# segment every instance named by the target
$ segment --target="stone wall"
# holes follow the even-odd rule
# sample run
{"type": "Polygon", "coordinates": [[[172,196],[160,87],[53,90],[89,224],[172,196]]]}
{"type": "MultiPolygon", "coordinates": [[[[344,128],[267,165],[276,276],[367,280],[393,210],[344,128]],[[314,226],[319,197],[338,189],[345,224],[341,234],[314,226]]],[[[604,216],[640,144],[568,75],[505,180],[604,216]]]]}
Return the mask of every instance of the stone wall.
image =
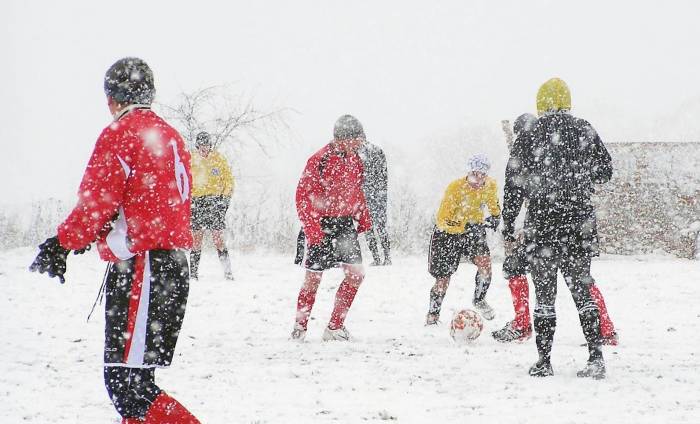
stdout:
{"type": "Polygon", "coordinates": [[[610,143],[606,145],[613,159],[615,169],[613,179],[607,184],[600,186],[595,198],[598,208],[598,222],[602,250],[607,253],[626,254],[642,254],[662,251],[686,258],[698,257],[698,234],[700,230],[700,143],[664,143],[647,142],[643,143],[610,143]]]}

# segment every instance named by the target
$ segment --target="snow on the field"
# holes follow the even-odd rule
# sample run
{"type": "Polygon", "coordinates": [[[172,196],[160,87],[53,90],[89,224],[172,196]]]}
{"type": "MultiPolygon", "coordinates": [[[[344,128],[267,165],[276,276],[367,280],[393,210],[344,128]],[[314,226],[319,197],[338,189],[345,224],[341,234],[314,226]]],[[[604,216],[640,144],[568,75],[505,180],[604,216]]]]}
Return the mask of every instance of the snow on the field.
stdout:
{"type": "MultiPolygon", "coordinates": [[[[157,372],[157,382],[194,412],[205,423],[285,423],[393,421],[415,423],[700,423],[700,263],[663,257],[605,257],[594,262],[593,271],[622,339],[619,347],[605,349],[609,375],[605,381],[579,380],[574,372],[584,365],[587,355],[574,306],[564,284],[560,282],[557,309],[559,318],[553,354],[554,378],[536,379],[527,376],[527,369],[536,358],[535,341],[512,345],[497,344],[488,333],[512,318],[510,295],[497,263],[489,300],[497,310],[497,319],[487,323],[483,334],[472,347],[455,345],[449,338],[447,324],[453,310],[470,304],[474,267],[463,263],[453,281],[445,301],[442,326],[428,329],[423,326],[431,280],[423,257],[395,258],[393,267],[367,269],[367,276],[346,323],[356,341],[322,343],[321,332],[330,314],[332,298],[341,275],[338,271],[328,272],[322,283],[305,344],[288,341],[302,271],[291,263],[291,255],[235,255],[236,282],[224,282],[213,252],[203,258],[201,280],[192,284],[186,318],[173,367],[157,372]]],[[[102,357],[103,307],[99,305],[90,322],[85,320],[98,290],[105,267],[92,252],[80,257],[70,256],[66,285],[26,271],[35,253],[31,248],[0,252],[0,329],[4,342],[0,354],[0,423],[119,423],[119,419],[108,398],[102,382],[102,357]]]]}

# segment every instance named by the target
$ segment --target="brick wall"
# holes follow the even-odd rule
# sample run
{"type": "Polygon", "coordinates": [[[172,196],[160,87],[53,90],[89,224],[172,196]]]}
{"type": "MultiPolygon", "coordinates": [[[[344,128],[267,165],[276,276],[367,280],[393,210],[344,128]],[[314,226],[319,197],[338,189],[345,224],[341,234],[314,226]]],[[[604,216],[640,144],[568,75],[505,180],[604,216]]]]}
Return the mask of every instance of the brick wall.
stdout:
{"type": "Polygon", "coordinates": [[[613,180],[600,187],[594,199],[598,207],[599,230],[602,250],[607,253],[628,254],[652,253],[662,251],[686,258],[698,257],[697,245],[700,228],[700,143],[610,143],[606,145],[613,159],[615,170],[613,180]]]}

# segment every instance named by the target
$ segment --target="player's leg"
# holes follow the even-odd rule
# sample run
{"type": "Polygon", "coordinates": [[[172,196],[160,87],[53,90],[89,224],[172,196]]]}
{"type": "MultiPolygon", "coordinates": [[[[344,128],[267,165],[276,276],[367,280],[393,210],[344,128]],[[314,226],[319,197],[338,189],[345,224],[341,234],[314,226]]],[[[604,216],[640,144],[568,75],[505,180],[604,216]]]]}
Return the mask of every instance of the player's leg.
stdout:
{"type": "Polygon", "coordinates": [[[154,373],[154,368],[134,368],[126,367],[104,366],[104,379],[106,388],[110,398],[118,413],[124,418],[129,418],[144,419],[150,406],[161,392],[160,388],[155,384],[154,373]]]}
{"type": "Polygon", "coordinates": [[[194,280],[198,280],[198,272],[201,255],[202,244],[204,235],[204,228],[206,224],[206,201],[205,197],[193,197],[191,207],[191,224],[193,243],[190,255],[190,278],[194,280]]]}
{"type": "Polygon", "coordinates": [[[294,264],[299,265],[303,263],[305,253],[306,241],[305,235],[302,228],[300,230],[297,237],[296,250],[294,264]]]}
{"type": "Polygon", "coordinates": [[[201,251],[203,238],[204,234],[203,230],[194,230],[193,228],[192,234],[193,240],[193,244],[192,249],[190,253],[190,278],[194,280],[198,280],[198,273],[199,265],[201,257],[201,251]]]}
{"type": "Polygon", "coordinates": [[[432,287],[430,293],[429,307],[426,319],[426,325],[437,324],[440,315],[442,303],[449,285],[451,275],[457,270],[459,263],[461,252],[462,234],[450,234],[442,231],[435,227],[432,234],[430,244],[428,258],[428,268],[430,275],[435,278],[435,282],[432,287]]]}
{"type": "Polygon", "coordinates": [[[592,281],[590,274],[590,268],[591,258],[584,254],[572,254],[563,259],[561,265],[566,282],[578,311],[581,326],[588,345],[589,356],[586,369],[577,373],[581,377],[592,377],[598,379],[605,377],[605,367],[601,348],[600,321],[598,308],[591,295],[590,288],[592,281]]]}
{"type": "Polygon", "coordinates": [[[533,314],[534,328],[536,335],[536,345],[538,353],[538,361],[529,370],[529,375],[541,377],[552,375],[551,356],[552,345],[556,326],[555,302],[557,288],[558,254],[552,246],[537,246],[535,250],[531,268],[536,298],[536,304],[533,314]]]}
{"type": "Polygon", "coordinates": [[[222,196],[214,196],[212,203],[211,221],[209,226],[212,232],[212,238],[217,251],[218,257],[224,272],[224,277],[228,280],[234,280],[229,253],[226,245],[224,232],[226,228],[225,216],[228,208],[228,197],[222,196]]]}
{"type": "Polygon", "coordinates": [[[528,281],[526,275],[526,258],[524,245],[520,245],[504,259],[503,266],[503,275],[508,281],[508,286],[510,290],[515,316],[513,320],[508,322],[504,327],[492,333],[493,337],[498,341],[504,342],[521,341],[527,340],[531,336],[532,330],[530,319],[529,296],[529,290],[528,281]]]}
{"type": "Polygon", "coordinates": [[[387,227],[387,217],[386,210],[382,208],[377,215],[377,221],[375,225],[376,230],[379,237],[382,248],[384,255],[384,265],[392,265],[391,256],[391,247],[390,240],[387,227]]]}
{"type": "Polygon", "coordinates": [[[218,229],[216,230],[212,230],[212,238],[216,248],[219,260],[224,271],[224,275],[227,280],[234,280],[232,269],[231,262],[228,250],[225,243],[224,229],[218,229]]]}
{"type": "Polygon", "coordinates": [[[475,275],[475,286],[473,298],[473,304],[477,311],[487,320],[492,320],[495,316],[495,312],[485,299],[489,289],[492,277],[492,271],[490,253],[486,239],[486,232],[483,225],[478,225],[468,224],[465,230],[463,241],[463,255],[469,258],[477,267],[477,271],[475,275]]]}
{"type": "MultiPolygon", "coordinates": [[[[310,245],[306,246],[306,252],[303,265],[306,271],[303,283],[298,295],[294,328],[292,332],[291,339],[296,340],[303,341],[305,337],[309,318],[316,298],[316,294],[322,278],[323,272],[335,266],[336,262],[334,255],[333,244],[333,239],[331,234],[327,234],[321,243],[314,245],[310,245]]],[[[322,228],[325,224],[325,217],[322,221],[322,228]]],[[[331,230],[327,228],[323,229],[327,231],[331,230]]]]}
{"type": "Polygon", "coordinates": [[[352,218],[338,218],[332,233],[333,241],[333,255],[344,271],[344,278],[336,293],[334,306],[329,323],[323,335],[323,340],[347,340],[351,337],[344,324],[349,310],[352,305],[358,290],[364,279],[365,272],[362,263],[361,251],[357,234],[352,218]]]}
{"type": "Polygon", "coordinates": [[[307,269],[305,275],[303,283],[298,295],[294,328],[292,332],[291,338],[295,340],[303,340],[307,331],[308,321],[314,305],[318,288],[322,279],[323,271],[313,271],[307,269]]]}
{"type": "Polygon", "coordinates": [[[160,389],[155,383],[155,368],[105,367],[104,372],[105,383],[111,400],[117,410],[123,418],[122,424],[158,424],[167,423],[190,424],[199,424],[199,422],[183,405],[160,389]]]}
{"type": "Polygon", "coordinates": [[[183,250],[158,250],[140,254],[129,260],[120,262],[110,266],[106,279],[105,310],[105,366],[104,373],[107,390],[117,410],[124,418],[125,423],[141,422],[150,423],[174,422],[192,424],[199,423],[181,404],[161,390],[154,382],[154,367],[166,367],[171,364],[184,317],[189,287],[187,256],[183,250]]]}
{"type": "Polygon", "coordinates": [[[343,264],[342,267],[345,276],[336,293],[334,306],[328,326],[324,332],[323,340],[350,340],[350,335],[344,325],[347,314],[355,299],[358,290],[364,279],[364,269],[362,264],[343,264]]]}

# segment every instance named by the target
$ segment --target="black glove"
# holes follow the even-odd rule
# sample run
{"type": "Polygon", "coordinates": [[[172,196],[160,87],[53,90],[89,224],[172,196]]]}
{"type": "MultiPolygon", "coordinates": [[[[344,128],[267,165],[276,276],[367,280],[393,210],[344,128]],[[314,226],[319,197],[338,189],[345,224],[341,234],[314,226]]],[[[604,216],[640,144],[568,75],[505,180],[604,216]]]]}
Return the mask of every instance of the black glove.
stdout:
{"type": "Polygon", "coordinates": [[[218,195],[217,198],[218,207],[222,210],[226,211],[229,207],[231,199],[231,196],[223,195],[218,195]]]}
{"type": "Polygon", "coordinates": [[[500,219],[501,221],[500,215],[496,216],[489,216],[489,217],[485,219],[485,227],[488,228],[492,229],[494,231],[497,229],[500,224],[500,219]]]}
{"type": "Polygon", "coordinates": [[[73,253],[75,255],[83,254],[86,252],[91,250],[91,245],[87,245],[87,246],[81,249],[74,250],[73,253]]]}
{"type": "Polygon", "coordinates": [[[40,252],[28,269],[32,272],[48,273],[49,277],[58,277],[61,284],[65,283],[64,275],[66,271],[66,260],[69,250],[62,247],[59,242],[57,235],[48,239],[43,243],[39,245],[40,252]]]}

